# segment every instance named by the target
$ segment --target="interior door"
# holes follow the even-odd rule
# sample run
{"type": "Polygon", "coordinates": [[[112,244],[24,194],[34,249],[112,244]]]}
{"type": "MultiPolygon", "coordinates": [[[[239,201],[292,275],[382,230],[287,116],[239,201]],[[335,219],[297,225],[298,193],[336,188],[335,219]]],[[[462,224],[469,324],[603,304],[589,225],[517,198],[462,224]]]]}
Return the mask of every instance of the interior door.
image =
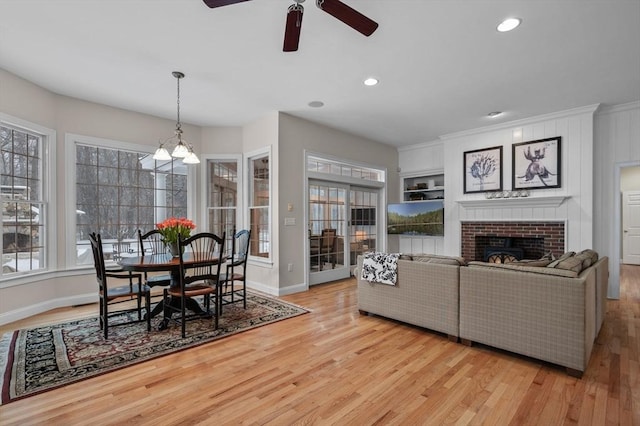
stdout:
{"type": "Polygon", "coordinates": [[[309,265],[309,284],[313,285],[349,277],[349,271],[347,253],[348,220],[347,216],[348,194],[348,186],[330,182],[315,181],[311,180],[309,184],[309,218],[308,241],[309,265]]]}
{"type": "Polygon", "coordinates": [[[623,206],[622,210],[623,214],[623,237],[623,253],[622,260],[624,264],[629,264],[640,265],[640,191],[623,191],[623,206]]]}

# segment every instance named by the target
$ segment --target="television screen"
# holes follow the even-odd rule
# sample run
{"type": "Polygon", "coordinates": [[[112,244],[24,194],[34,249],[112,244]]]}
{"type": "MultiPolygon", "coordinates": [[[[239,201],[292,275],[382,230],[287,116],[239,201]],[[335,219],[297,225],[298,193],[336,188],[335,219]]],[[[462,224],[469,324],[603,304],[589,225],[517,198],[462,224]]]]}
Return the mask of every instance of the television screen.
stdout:
{"type": "Polygon", "coordinates": [[[419,235],[433,235],[440,236],[444,235],[444,201],[426,201],[424,202],[417,202],[393,204],[388,204],[387,220],[388,224],[387,229],[388,234],[419,235]]]}

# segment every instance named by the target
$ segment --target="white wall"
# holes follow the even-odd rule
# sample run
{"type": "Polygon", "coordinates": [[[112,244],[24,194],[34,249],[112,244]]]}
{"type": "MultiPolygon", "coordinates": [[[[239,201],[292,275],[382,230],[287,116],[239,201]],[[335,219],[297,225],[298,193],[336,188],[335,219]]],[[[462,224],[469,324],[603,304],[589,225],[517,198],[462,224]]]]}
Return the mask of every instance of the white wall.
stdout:
{"type": "Polygon", "coordinates": [[[621,169],[625,166],[640,166],[640,101],[601,109],[596,115],[594,126],[595,137],[594,156],[594,248],[601,253],[607,253],[610,258],[610,264],[609,297],[619,298],[619,275],[621,230],[620,219],[620,189],[621,169]]]}
{"type": "Polygon", "coordinates": [[[541,220],[566,221],[566,249],[576,251],[593,247],[592,223],[593,219],[593,114],[597,105],[550,114],[442,137],[444,144],[446,198],[445,203],[445,253],[455,255],[460,255],[460,221],[537,221],[541,220]],[[503,190],[511,190],[512,158],[512,144],[542,139],[561,135],[562,167],[561,188],[531,190],[528,199],[485,200],[484,194],[463,194],[463,156],[466,151],[496,146],[503,146],[503,190]],[[560,205],[548,204],[549,197],[567,197],[560,205]],[[470,205],[463,202],[471,200],[480,201],[470,205]]]}
{"type": "MultiPolygon", "coordinates": [[[[573,250],[591,247],[610,258],[609,298],[619,298],[620,226],[620,201],[619,190],[638,178],[629,167],[640,166],[640,102],[600,108],[592,115],[593,106],[542,116],[442,137],[443,152],[440,161],[445,170],[446,204],[445,246],[447,254],[460,255],[460,220],[526,220],[530,219],[553,220],[566,220],[568,225],[568,249],[573,250]],[[540,208],[533,205],[513,208],[506,201],[498,208],[493,208],[489,201],[482,201],[483,195],[463,195],[463,154],[466,150],[502,145],[504,158],[503,189],[511,189],[511,143],[562,135],[563,163],[562,188],[534,192],[531,197],[562,196],[570,197],[558,207],[549,206],[540,208]],[[479,200],[475,207],[463,208],[459,201],[479,200]]],[[[422,163],[427,164],[422,170],[438,166],[436,141],[410,147],[407,151],[400,150],[400,168],[404,171],[419,171],[422,163]]]]}
{"type": "Polygon", "coordinates": [[[640,166],[629,166],[621,169],[620,188],[620,192],[629,191],[635,191],[640,190],[640,166]]]}

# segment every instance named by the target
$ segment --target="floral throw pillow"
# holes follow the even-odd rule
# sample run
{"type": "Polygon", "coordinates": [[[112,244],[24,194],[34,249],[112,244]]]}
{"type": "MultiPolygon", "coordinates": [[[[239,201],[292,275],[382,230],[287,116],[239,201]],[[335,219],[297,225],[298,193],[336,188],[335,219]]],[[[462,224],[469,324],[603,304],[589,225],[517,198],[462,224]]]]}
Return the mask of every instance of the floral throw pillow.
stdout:
{"type": "Polygon", "coordinates": [[[367,252],[364,256],[361,277],[363,280],[391,285],[395,285],[397,277],[397,261],[400,255],[399,253],[367,252]]]}

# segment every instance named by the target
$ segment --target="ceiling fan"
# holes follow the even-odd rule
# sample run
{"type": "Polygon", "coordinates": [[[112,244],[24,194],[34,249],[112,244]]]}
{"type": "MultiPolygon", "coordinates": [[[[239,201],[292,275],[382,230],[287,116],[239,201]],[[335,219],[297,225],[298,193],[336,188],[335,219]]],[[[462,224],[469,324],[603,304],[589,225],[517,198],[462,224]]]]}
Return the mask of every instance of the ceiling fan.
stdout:
{"type": "MultiPolygon", "coordinates": [[[[366,36],[370,36],[378,27],[377,23],[339,0],[316,0],[317,7],[331,15],[366,36]]],[[[295,4],[291,5],[288,9],[284,36],[283,51],[288,52],[298,50],[302,19],[304,10],[302,3],[306,0],[294,0],[295,4]]],[[[206,5],[211,8],[216,8],[250,0],[203,0],[206,5]]]]}

